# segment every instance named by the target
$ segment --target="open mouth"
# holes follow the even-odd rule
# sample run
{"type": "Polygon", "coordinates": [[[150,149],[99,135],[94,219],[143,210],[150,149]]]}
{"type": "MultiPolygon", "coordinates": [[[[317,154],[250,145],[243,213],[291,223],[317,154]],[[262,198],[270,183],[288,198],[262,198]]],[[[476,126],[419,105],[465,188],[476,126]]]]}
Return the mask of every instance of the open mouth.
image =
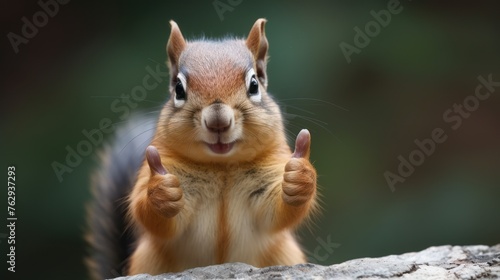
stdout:
{"type": "Polygon", "coordinates": [[[231,151],[234,145],[234,142],[228,143],[224,143],[218,142],[214,144],[208,144],[207,142],[207,145],[210,149],[213,152],[217,154],[225,154],[231,151]]]}

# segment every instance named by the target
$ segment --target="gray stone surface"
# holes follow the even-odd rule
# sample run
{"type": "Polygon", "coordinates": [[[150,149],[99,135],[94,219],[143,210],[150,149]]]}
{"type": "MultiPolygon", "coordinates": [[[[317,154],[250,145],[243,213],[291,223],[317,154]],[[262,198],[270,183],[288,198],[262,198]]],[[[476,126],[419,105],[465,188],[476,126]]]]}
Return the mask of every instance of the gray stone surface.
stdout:
{"type": "Polygon", "coordinates": [[[475,246],[447,246],[431,247],[420,252],[386,256],[379,258],[368,258],[356,259],[329,266],[323,266],[312,264],[304,264],[292,266],[278,266],[263,268],[258,268],[242,263],[232,263],[191,269],[180,273],[170,273],[154,276],[144,274],[127,277],[114,278],[118,280],[152,280],[175,279],[451,279],[500,279],[500,244],[491,247],[479,245],[475,246]]]}

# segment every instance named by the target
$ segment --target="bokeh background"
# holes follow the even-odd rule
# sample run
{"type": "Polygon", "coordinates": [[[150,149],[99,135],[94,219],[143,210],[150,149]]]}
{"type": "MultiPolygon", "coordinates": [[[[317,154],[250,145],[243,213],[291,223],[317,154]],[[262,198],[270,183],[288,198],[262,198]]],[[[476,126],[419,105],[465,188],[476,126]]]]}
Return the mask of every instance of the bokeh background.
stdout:
{"type": "MultiPolygon", "coordinates": [[[[500,82],[500,47],[498,1],[401,1],[402,12],[392,15],[390,22],[348,63],[339,46],[343,41],[354,46],[355,26],[363,29],[373,18],[369,11],[387,9],[388,1],[157,1],[74,1],[59,6],[59,10],[16,54],[6,35],[10,32],[20,35],[24,16],[31,20],[34,14],[42,9],[36,1],[12,1],[1,6],[1,78],[0,140],[2,176],[0,219],[6,222],[7,166],[15,165],[17,182],[16,273],[6,273],[6,226],[0,227],[0,262],[9,279],[28,279],[37,275],[47,279],[86,279],[83,261],[86,251],[82,236],[85,228],[84,205],[90,199],[89,186],[90,173],[97,167],[97,152],[103,145],[97,145],[71,173],[65,173],[60,183],[51,167],[54,160],[64,164],[67,146],[74,147],[85,138],[81,130],[97,129],[101,119],[108,118],[118,125],[127,121],[110,109],[110,104],[142,83],[147,67],[165,66],[165,46],[169,33],[168,20],[175,18],[186,38],[219,37],[226,35],[246,36],[255,20],[260,17],[268,18],[266,30],[270,45],[269,90],[279,101],[284,110],[291,139],[303,127],[312,132],[312,158],[320,176],[323,212],[310,227],[300,228],[299,237],[313,263],[332,264],[355,258],[380,256],[421,250],[436,245],[499,244],[500,237],[500,86],[454,130],[442,117],[445,112],[474,94],[480,75],[500,82]],[[395,184],[395,191],[391,190],[384,176],[386,170],[397,174],[399,154],[406,158],[416,148],[415,139],[429,138],[434,128],[442,128],[448,137],[404,182],[395,184]],[[323,249],[324,242],[335,243],[335,249],[323,249]],[[218,13],[214,3],[220,8],[228,4],[230,9],[218,13]]],[[[167,98],[167,84],[165,80],[130,112],[143,114],[156,111],[167,98]]],[[[104,133],[106,141],[113,135],[104,133]]]]}

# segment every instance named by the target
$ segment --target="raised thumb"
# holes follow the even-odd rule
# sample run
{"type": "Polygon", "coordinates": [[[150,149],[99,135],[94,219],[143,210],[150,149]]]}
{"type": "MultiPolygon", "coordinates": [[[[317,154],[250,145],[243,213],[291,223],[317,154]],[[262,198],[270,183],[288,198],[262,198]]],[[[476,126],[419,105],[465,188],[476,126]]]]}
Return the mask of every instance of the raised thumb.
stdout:
{"type": "Polygon", "coordinates": [[[168,173],[164,166],[162,165],[160,156],[158,151],[156,147],[151,145],[147,147],[146,152],[146,158],[151,171],[151,175],[159,174],[161,175],[165,175],[168,173]]]}
{"type": "Polygon", "coordinates": [[[308,130],[306,129],[302,129],[297,136],[295,144],[295,149],[293,154],[292,155],[293,158],[304,158],[308,159],[310,154],[310,150],[311,136],[308,130]]]}

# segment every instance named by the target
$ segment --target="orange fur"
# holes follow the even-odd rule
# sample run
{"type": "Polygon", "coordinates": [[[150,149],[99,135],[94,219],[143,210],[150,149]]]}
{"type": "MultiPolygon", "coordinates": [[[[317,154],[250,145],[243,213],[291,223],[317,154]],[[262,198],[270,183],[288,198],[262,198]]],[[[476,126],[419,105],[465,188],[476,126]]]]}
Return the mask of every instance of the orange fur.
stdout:
{"type": "Polygon", "coordinates": [[[268,44],[264,31],[265,19],[258,19],[245,40],[205,41],[186,42],[175,22],[171,22],[172,29],[167,48],[172,79],[170,90],[172,96],[161,112],[155,137],[151,145],[157,148],[160,163],[168,173],[164,175],[157,173],[158,167],[151,168],[155,161],[145,161],[139,172],[136,184],[129,198],[130,220],[137,230],[138,238],[137,247],[130,260],[129,274],[173,272],[193,267],[228,262],[243,262],[260,267],[274,265],[290,265],[305,262],[305,258],[291,232],[316,208],[316,171],[308,159],[310,138],[300,148],[302,157],[294,158],[287,144],[280,109],[267,92],[266,67],[268,44]],[[250,69],[254,69],[258,80],[261,99],[251,101],[249,97],[249,86],[246,81],[250,69]],[[177,78],[179,72],[186,77],[186,100],[182,105],[175,105],[177,78]],[[207,144],[211,137],[217,138],[220,144],[233,143],[229,152],[219,155],[209,151],[207,144]],[[223,114],[229,125],[224,131],[208,131],[206,125],[206,117],[217,124],[223,114]],[[211,110],[211,114],[203,114],[204,109],[211,110]]]}

